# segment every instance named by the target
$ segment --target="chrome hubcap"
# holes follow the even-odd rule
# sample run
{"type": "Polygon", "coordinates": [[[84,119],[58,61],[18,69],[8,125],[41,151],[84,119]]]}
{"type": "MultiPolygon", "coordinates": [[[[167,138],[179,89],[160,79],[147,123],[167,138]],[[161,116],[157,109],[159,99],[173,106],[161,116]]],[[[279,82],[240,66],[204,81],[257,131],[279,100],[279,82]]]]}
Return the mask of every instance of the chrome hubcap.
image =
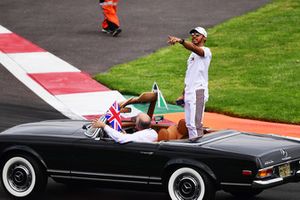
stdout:
{"type": "Polygon", "coordinates": [[[15,164],[10,166],[8,172],[8,177],[7,175],[8,182],[11,188],[16,191],[19,192],[23,192],[27,190],[30,186],[32,181],[32,177],[31,173],[29,169],[25,164],[21,163],[15,163],[15,164]]]}
{"type": "Polygon", "coordinates": [[[199,182],[193,175],[189,174],[182,174],[182,175],[177,177],[174,183],[174,188],[175,194],[178,199],[187,200],[194,200],[198,198],[200,194],[201,190],[200,184],[199,182]]]}

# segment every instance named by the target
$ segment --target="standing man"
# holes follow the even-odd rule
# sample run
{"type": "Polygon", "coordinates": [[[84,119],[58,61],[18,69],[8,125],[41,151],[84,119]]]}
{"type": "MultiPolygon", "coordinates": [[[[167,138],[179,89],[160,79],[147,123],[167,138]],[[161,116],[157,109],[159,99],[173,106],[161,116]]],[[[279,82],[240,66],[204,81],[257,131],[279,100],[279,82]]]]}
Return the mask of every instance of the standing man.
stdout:
{"type": "Polygon", "coordinates": [[[192,42],[188,42],[183,39],[172,36],[168,36],[168,43],[173,45],[179,43],[184,47],[192,52],[189,57],[187,63],[187,67],[185,79],[185,85],[184,94],[177,100],[184,100],[184,104],[186,124],[189,134],[189,138],[191,139],[203,136],[203,119],[205,104],[208,100],[208,71],[210,63],[212,56],[210,49],[204,46],[207,38],[207,33],[205,29],[201,27],[196,27],[190,31],[192,38],[192,42]]]}
{"type": "Polygon", "coordinates": [[[117,15],[117,6],[118,0],[99,0],[100,5],[102,9],[104,17],[104,21],[102,23],[102,32],[110,34],[114,37],[118,36],[121,32],[119,19],[117,15]]]}

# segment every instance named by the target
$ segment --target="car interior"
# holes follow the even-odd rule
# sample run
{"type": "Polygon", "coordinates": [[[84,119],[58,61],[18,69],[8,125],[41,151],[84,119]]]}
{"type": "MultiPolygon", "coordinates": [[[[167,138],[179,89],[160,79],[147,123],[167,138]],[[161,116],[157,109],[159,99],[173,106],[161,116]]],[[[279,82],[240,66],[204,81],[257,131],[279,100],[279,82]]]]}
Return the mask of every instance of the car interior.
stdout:
{"type": "MultiPolygon", "coordinates": [[[[153,121],[151,127],[152,128],[157,131],[158,135],[158,141],[176,140],[183,139],[187,139],[188,137],[188,132],[185,121],[184,119],[180,119],[177,124],[175,123],[166,122],[164,121],[164,117],[160,115],[154,116],[154,112],[157,99],[157,93],[153,92],[144,92],[139,96],[130,98],[124,101],[119,103],[121,113],[124,112],[130,112],[130,108],[125,106],[134,104],[145,103],[149,103],[149,105],[147,113],[152,120],[153,121]]],[[[131,133],[135,131],[134,129],[135,125],[135,120],[136,119],[133,118],[129,119],[123,119],[122,122],[122,126],[124,130],[128,133],[131,133]]],[[[207,128],[204,128],[204,134],[209,133],[214,131],[207,128]]]]}
{"type": "MultiPolygon", "coordinates": [[[[188,132],[185,121],[184,119],[179,120],[178,124],[169,122],[164,120],[163,115],[154,115],[155,106],[157,101],[157,92],[143,92],[140,96],[136,97],[132,97],[122,102],[119,102],[120,112],[123,113],[130,113],[131,109],[128,105],[139,104],[143,104],[147,103],[149,106],[147,112],[148,116],[152,119],[151,127],[158,133],[158,141],[178,140],[183,139],[188,139],[188,132]]],[[[94,138],[107,139],[108,137],[104,131],[100,129],[95,129],[88,125],[87,125],[85,134],[89,137],[94,138]]],[[[135,132],[135,116],[130,118],[122,118],[122,129],[128,134],[135,132]]],[[[214,132],[211,130],[205,128],[204,133],[214,132]]],[[[105,117],[99,119],[105,121],[105,117]]]]}

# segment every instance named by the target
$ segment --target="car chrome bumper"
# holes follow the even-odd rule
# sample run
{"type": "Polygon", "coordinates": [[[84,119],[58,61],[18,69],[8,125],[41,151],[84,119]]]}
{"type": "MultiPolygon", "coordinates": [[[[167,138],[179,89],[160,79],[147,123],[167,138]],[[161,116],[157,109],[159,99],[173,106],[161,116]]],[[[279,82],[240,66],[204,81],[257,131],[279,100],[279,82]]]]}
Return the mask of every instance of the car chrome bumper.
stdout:
{"type": "Polygon", "coordinates": [[[289,182],[299,182],[300,180],[300,170],[299,170],[295,172],[294,175],[284,178],[279,177],[266,180],[255,180],[251,183],[238,183],[226,182],[222,182],[221,184],[223,188],[235,188],[233,187],[245,188],[249,187],[250,188],[265,189],[270,188],[274,186],[280,185],[289,182]]]}
{"type": "MultiPolygon", "coordinates": [[[[267,180],[257,180],[253,181],[252,186],[256,188],[266,188],[278,185],[282,183],[283,181],[284,183],[284,179],[280,177],[276,178],[275,178],[267,180]]],[[[295,174],[294,176],[290,176],[289,178],[293,178],[293,177],[298,179],[299,177],[300,179],[300,170],[298,170],[295,174]]]]}
{"type": "Polygon", "coordinates": [[[282,182],[283,182],[283,178],[273,178],[275,179],[265,180],[259,180],[253,181],[253,187],[260,188],[268,187],[279,184],[282,182]]]}

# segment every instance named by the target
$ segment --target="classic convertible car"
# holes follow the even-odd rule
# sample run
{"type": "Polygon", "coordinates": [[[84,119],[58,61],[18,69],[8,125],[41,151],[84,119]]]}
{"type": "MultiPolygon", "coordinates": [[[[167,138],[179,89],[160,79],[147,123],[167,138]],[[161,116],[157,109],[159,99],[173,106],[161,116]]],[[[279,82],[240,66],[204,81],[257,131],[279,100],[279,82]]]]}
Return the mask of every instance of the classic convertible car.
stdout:
{"type": "MultiPolygon", "coordinates": [[[[102,132],[94,137],[88,137],[88,121],[54,120],[19,125],[0,133],[0,155],[1,179],[4,190],[13,197],[19,199],[31,199],[39,196],[45,188],[49,177],[64,184],[91,184],[103,187],[118,187],[163,190],[167,191],[172,200],[214,200],[216,190],[223,190],[237,196],[255,196],[265,189],[290,182],[300,181],[300,141],[273,135],[264,135],[228,130],[209,132],[194,142],[184,138],[183,129],[178,125],[173,129],[167,125],[154,122],[153,126],[160,134],[164,134],[157,142],[147,143],[132,142],[121,144],[115,142],[102,132]],[[170,137],[175,132],[176,137],[170,137]]],[[[129,134],[133,128],[131,122],[127,120],[124,124],[129,134]]],[[[134,103],[132,99],[121,105],[124,109],[130,102],[134,103]]],[[[152,108],[147,114],[153,115],[152,108]]]]}

